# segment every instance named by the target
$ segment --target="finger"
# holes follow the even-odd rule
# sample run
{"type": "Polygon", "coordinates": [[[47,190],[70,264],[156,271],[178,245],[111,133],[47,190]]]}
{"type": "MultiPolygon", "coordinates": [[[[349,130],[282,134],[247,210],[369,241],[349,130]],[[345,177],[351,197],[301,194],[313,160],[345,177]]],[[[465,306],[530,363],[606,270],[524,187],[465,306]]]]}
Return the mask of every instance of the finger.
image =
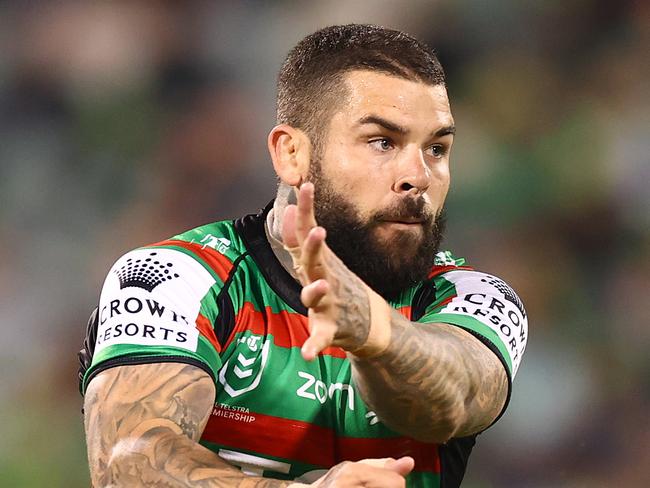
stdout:
{"type": "Polygon", "coordinates": [[[312,281],[326,277],[323,257],[322,253],[324,246],[326,235],[325,229],[317,226],[311,229],[303,243],[300,256],[302,268],[306,274],[309,281],[312,281]]]}
{"type": "Polygon", "coordinates": [[[326,487],[333,486],[359,487],[372,488],[405,488],[405,478],[396,472],[383,468],[384,459],[367,459],[359,462],[344,462],[337,465],[330,469],[326,475],[318,479],[312,486],[326,487]]]}
{"type": "Polygon", "coordinates": [[[297,205],[298,209],[296,221],[296,234],[300,244],[304,240],[311,229],[317,225],[316,223],[314,211],[314,187],[312,183],[305,183],[301,185],[298,194],[298,200],[297,205]]]}
{"type": "Polygon", "coordinates": [[[296,231],[297,209],[296,205],[288,205],[285,209],[282,224],[282,237],[283,243],[286,248],[296,248],[300,246],[296,231]]]}
{"type": "Polygon", "coordinates": [[[324,279],[320,279],[304,287],[301,292],[301,302],[308,308],[317,308],[329,290],[329,284],[324,279]]]}
{"type": "Polygon", "coordinates": [[[393,472],[384,469],[374,468],[369,468],[378,471],[371,474],[367,479],[363,479],[361,486],[368,488],[405,488],[406,486],[405,478],[393,472]]]}
{"type": "MultiPolygon", "coordinates": [[[[302,356],[305,360],[310,361],[314,359],[322,350],[331,345],[334,338],[335,331],[335,327],[328,327],[323,324],[314,324],[311,329],[309,338],[306,340],[301,349],[302,356]]],[[[312,320],[310,316],[310,321],[312,320]]]]}
{"type": "Polygon", "coordinates": [[[382,467],[371,465],[364,465],[358,464],[355,476],[352,478],[353,482],[353,486],[362,486],[368,488],[405,488],[405,477],[400,474],[382,467]]]}
{"type": "Polygon", "coordinates": [[[413,458],[409,456],[405,456],[396,460],[392,459],[387,460],[383,468],[391,470],[403,476],[407,475],[413,470],[415,462],[413,458]]]}
{"type": "Polygon", "coordinates": [[[414,466],[414,459],[409,456],[404,456],[398,459],[390,458],[371,458],[358,461],[361,463],[383,468],[393,471],[403,476],[405,476],[413,470],[414,466]]]}
{"type": "Polygon", "coordinates": [[[395,462],[395,458],[366,458],[368,459],[363,459],[357,462],[364,464],[367,464],[372,466],[379,467],[383,468],[389,462],[395,462]]]}

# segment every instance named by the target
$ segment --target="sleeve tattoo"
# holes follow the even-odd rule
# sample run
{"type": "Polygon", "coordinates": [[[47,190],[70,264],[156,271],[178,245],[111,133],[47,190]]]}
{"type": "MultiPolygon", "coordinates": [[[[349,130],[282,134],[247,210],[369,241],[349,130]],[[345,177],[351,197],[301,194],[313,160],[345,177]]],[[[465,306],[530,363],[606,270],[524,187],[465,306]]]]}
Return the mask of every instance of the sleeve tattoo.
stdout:
{"type": "Polygon", "coordinates": [[[476,338],[459,327],[446,324],[427,324],[411,322],[394,309],[390,309],[390,337],[387,348],[376,356],[358,357],[353,352],[368,339],[371,320],[369,297],[364,284],[332,252],[327,263],[331,273],[328,279],[336,297],[346,297],[338,302],[338,329],[345,349],[350,352],[354,381],[363,399],[386,425],[399,432],[424,441],[444,442],[453,436],[460,437],[478,432],[488,427],[496,418],[504,406],[508,391],[508,380],[503,366],[497,356],[476,338]]]}
{"type": "Polygon", "coordinates": [[[97,487],[109,486],[230,487],[286,487],[289,482],[247,476],[198,443],[213,407],[216,389],[209,376],[198,368],[189,365],[173,363],[150,364],[116,367],[103,372],[91,381],[85,396],[84,411],[89,463],[93,485],[97,487]]]}
{"type": "Polygon", "coordinates": [[[428,324],[412,323],[396,311],[391,310],[391,338],[389,347],[379,356],[364,359],[351,356],[354,380],[363,398],[385,424],[397,431],[423,441],[445,442],[452,437],[460,437],[478,432],[488,427],[501,411],[507,395],[508,383],[504,368],[497,357],[477,339],[467,332],[457,327],[446,324],[428,324]]]}

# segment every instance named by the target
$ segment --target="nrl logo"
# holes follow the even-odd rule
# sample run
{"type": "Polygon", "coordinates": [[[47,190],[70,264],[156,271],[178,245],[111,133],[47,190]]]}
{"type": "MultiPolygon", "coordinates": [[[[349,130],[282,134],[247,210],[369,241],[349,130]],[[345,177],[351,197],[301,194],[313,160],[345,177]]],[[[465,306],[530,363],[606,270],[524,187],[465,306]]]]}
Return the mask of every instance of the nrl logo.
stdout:
{"type": "Polygon", "coordinates": [[[240,339],[238,343],[244,343],[248,346],[249,354],[245,354],[245,351],[240,348],[236,351],[237,355],[228,359],[221,368],[219,374],[219,381],[223,386],[225,391],[232,397],[236,397],[244,393],[254,390],[259,384],[265,366],[267,362],[271,343],[268,339],[260,346],[262,337],[251,335],[244,339],[240,339]]]}

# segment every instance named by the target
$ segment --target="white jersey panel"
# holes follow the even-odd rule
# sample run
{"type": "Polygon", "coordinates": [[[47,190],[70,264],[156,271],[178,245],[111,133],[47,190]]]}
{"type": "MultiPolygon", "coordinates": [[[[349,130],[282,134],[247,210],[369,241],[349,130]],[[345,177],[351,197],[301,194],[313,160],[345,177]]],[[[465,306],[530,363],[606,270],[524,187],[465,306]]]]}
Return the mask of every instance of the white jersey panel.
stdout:
{"type": "Polygon", "coordinates": [[[148,248],[131,251],[120,258],[109,271],[101,293],[99,308],[99,321],[95,354],[110,345],[125,344],[159,346],[168,346],[196,351],[199,333],[195,325],[202,299],[215,282],[214,277],[197,261],[183,252],[161,248],[148,248]]]}
{"type": "Polygon", "coordinates": [[[482,272],[461,270],[444,273],[443,278],[453,284],[456,290],[456,296],[436,313],[445,314],[455,314],[473,317],[494,331],[504,344],[509,354],[512,366],[512,378],[516,374],[527,343],[528,331],[527,315],[521,300],[510,286],[499,278],[482,272]]]}

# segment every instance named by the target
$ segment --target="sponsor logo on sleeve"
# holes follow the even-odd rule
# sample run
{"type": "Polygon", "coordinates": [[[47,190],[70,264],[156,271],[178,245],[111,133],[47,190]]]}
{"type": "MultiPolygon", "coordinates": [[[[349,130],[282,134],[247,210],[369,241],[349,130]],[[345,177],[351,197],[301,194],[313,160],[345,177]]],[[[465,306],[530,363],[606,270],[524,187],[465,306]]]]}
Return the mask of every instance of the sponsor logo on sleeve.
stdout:
{"type": "Polygon", "coordinates": [[[484,273],[469,271],[454,271],[446,274],[444,278],[454,284],[457,294],[440,312],[470,316],[478,320],[493,330],[501,340],[509,353],[513,368],[513,378],[518,368],[526,346],[527,336],[527,317],[523,304],[512,288],[500,279],[484,273]]]}
{"type": "Polygon", "coordinates": [[[214,283],[214,279],[202,266],[189,256],[178,251],[162,248],[135,250],[122,257],[114,266],[105,283],[100,301],[96,352],[113,345],[167,346],[196,351],[199,333],[195,323],[203,296],[214,283]]]}
{"type": "Polygon", "coordinates": [[[174,263],[161,261],[157,252],[153,251],[146,256],[127,258],[125,263],[121,267],[115,271],[119,279],[120,289],[131,287],[138,287],[146,290],[150,292],[159,285],[168,281],[181,276],[173,271],[174,263]]]}
{"type": "Polygon", "coordinates": [[[523,318],[526,318],[526,313],[523,304],[520,299],[516,294],[513,289],[502,280],[498,278],[491,276],[487,276],[486,278],[482,278],[481,282],[490,284],[496,288],[504,297],[504,298],[512,303],[518,308],[521,313],[523,318]]]}
{"type": "Polygon", "coordinates": [[[96,350],[100,350],[112,344],[130,344],[172,346],[195,350],[197,345],[198,331],[185,316],[176,312],[169,307],[152,298],[122,293],[121,295],[102,305],[100,311],[96,350]]]}

